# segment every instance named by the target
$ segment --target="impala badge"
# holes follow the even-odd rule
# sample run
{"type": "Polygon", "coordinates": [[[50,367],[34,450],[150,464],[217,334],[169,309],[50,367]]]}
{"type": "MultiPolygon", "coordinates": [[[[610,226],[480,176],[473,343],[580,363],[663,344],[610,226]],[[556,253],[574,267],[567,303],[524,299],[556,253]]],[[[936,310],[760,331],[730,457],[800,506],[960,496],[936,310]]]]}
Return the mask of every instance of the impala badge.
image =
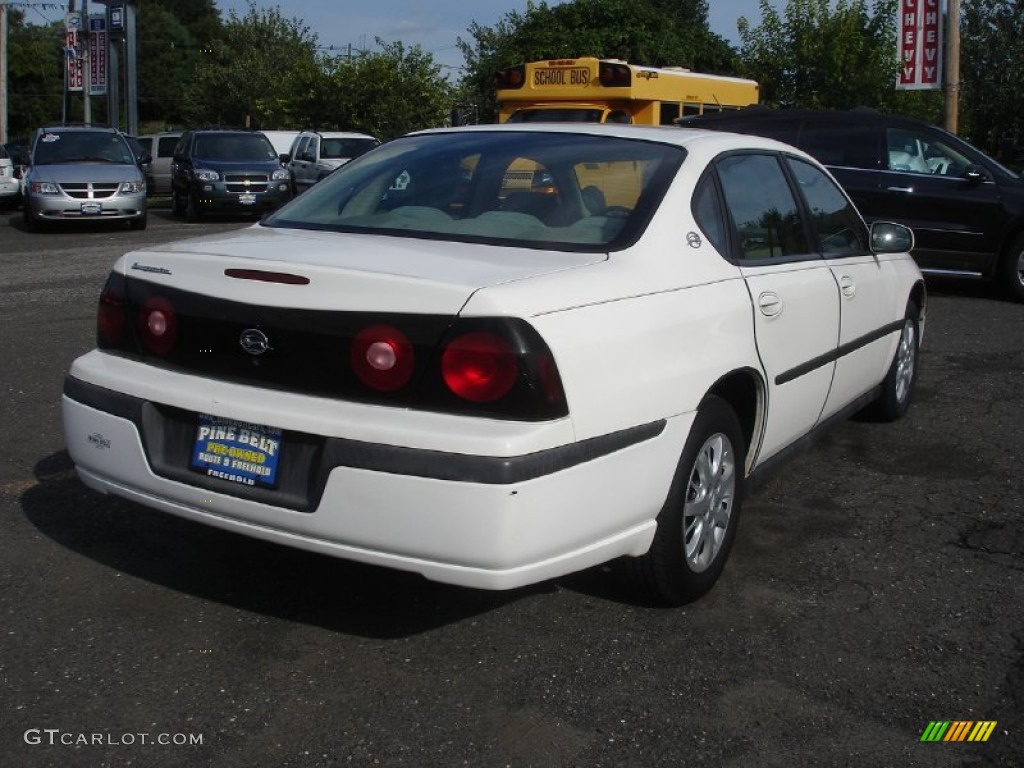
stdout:
{"type": "Polygon", "coordinates": [[[259,329],[251,328],[243,331],[240,337],[239,342],[243,350],[249,354],[255,356],[261,355],[268,351],[272,350],[267,335],[259,329]]]}

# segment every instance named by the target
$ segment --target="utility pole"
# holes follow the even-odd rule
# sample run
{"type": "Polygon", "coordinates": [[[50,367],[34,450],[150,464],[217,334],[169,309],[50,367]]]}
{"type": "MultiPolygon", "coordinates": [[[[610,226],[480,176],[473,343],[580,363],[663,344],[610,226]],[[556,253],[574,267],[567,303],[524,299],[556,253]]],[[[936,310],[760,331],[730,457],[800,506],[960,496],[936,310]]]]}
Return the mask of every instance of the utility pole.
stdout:
{"type": "Polygon", "coordinates": [[[0,144],[5,144],[8,139],[8,103],[7,99],[8,87],[8,58],[7,54],[8,36],[8,4],[0,0],[0,144]]]}
{"type": "Polygon", "coordinates": [[[945,128],[950,132],[956,134],[958,127],[959,95],[960,91],[960,0],[948,0],[947,21],[946,81],[945,104],[945,128]]]}
{"type": "Polygon", "coordinates": [[[82,0],[82,16],[83,22],[80,29],[82,54],[83,86],[83,122],[87,125],[91,125],[91,78],[90,55],[90,29],[88,0],[82,0]]]}

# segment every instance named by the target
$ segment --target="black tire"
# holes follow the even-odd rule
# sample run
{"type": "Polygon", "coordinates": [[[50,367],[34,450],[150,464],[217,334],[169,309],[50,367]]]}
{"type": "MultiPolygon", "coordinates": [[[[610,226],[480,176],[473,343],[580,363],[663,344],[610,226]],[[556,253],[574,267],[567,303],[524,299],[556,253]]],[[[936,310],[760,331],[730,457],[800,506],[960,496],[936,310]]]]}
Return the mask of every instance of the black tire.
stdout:
{"type": "Polygon", "coordinates": [[[182,198],[181,194],[176,191],[172,190],[172,212],[175,216],[184,218],[186,211],[186,207],[185,202],[182,198]]]}
{"type": "Polygon", "coordinates": [[[187,197],[185,205],[185,216],[188,222],[197,222],[202,218],[202,214],[193,195],[189,194],[187,197]]]}
{"type": "Polygon", "coordinates": [[[715,583],[721,574],[735,538],[741,510],[746,449],[742,430],[734,412],[726,402],[717,396],[709,395],[701,404],[682,453],[664,505],[657,518],[657,530],[649,552],[630,561],[634,577],[648,597],[660,604],[683,605],[705,594],[715,583]]]}
{"type": "Polygon", "coordinates": [[[878,421],[891,422],[902,418],[908,410],[912,402],[918,376],[920,335],[919,330],[919,309],[913,301],[909,301],[907,307],[897,348],[885,378],[878,398],[870,408],[869,415],[878,421]]]}
{"type": "Polygon", "coordinates": [[[145,230],[147,226],[148,213],[144,213],[142,216],[136,219],[130,220],[130,226],[131,230],[138,231],[145,230]]]}
{"type": "Polygon", "coordinates": [[[1024,302],[1024,233],[1013,241],[1001,259],[996,277],[999,284],[1009,297],[1018,302],[1024,302]]]}

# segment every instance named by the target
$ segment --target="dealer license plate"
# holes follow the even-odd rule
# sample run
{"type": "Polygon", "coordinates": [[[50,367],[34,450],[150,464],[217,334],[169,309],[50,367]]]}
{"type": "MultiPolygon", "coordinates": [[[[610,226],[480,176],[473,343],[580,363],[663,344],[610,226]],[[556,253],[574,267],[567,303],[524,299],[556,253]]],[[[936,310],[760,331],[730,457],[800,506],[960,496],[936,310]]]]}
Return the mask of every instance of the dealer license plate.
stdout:
{"type": "Polygon", "coordinates": [[[199,413],[190,467],[206,475],[247,486],[275,487],[282,444],[282,431],[276,428],[224,419],[199,413]]]}
{"type": "Polygon", "coordinates": [[[81,205],[81,213],[84,215],[99,215],[102,211],[102,203],[96,202],[83,202],[81,205]]]}
{"type": "Polygon", "coordinates": [[[255,194],[239,194],[239,203],[244,205],[248,205],[255,204],[256,200],[255,194]]]}

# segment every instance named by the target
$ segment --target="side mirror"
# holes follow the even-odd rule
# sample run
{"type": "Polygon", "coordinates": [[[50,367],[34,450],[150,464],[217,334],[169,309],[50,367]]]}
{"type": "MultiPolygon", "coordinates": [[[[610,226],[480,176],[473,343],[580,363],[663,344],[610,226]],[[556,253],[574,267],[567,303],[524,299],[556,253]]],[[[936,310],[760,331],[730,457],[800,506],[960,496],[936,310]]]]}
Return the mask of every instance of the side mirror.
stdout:
{"type": "Polygon", "coordinates": [[[986,168],[978,164],[969,164],[964,171],[964,178],[973,183],[979,184],[985,181],[991,181],[991,176],[986,168]]]}
{"type": "Polygon", "coordinates": [[[153,159],[151,153],[147,151],[143,151],[138,157],[138,165],[146,165],[151,164],[153,159]]]}
{"type": "Polygon", "coordinates": [[[871,225],[870,231],[871,241],[871,248],[874,253],[898,253],[909,252],[913,250],[915,243],[913,231],[908,227],[900,224],[889,222],[876,222],[871,225]]]}
{"type": "Polygon", "coordinates": [[[279,155],[279,160],[282,164],[286,164],[290,162],[292,156],[288,153],[279,155]]]}

